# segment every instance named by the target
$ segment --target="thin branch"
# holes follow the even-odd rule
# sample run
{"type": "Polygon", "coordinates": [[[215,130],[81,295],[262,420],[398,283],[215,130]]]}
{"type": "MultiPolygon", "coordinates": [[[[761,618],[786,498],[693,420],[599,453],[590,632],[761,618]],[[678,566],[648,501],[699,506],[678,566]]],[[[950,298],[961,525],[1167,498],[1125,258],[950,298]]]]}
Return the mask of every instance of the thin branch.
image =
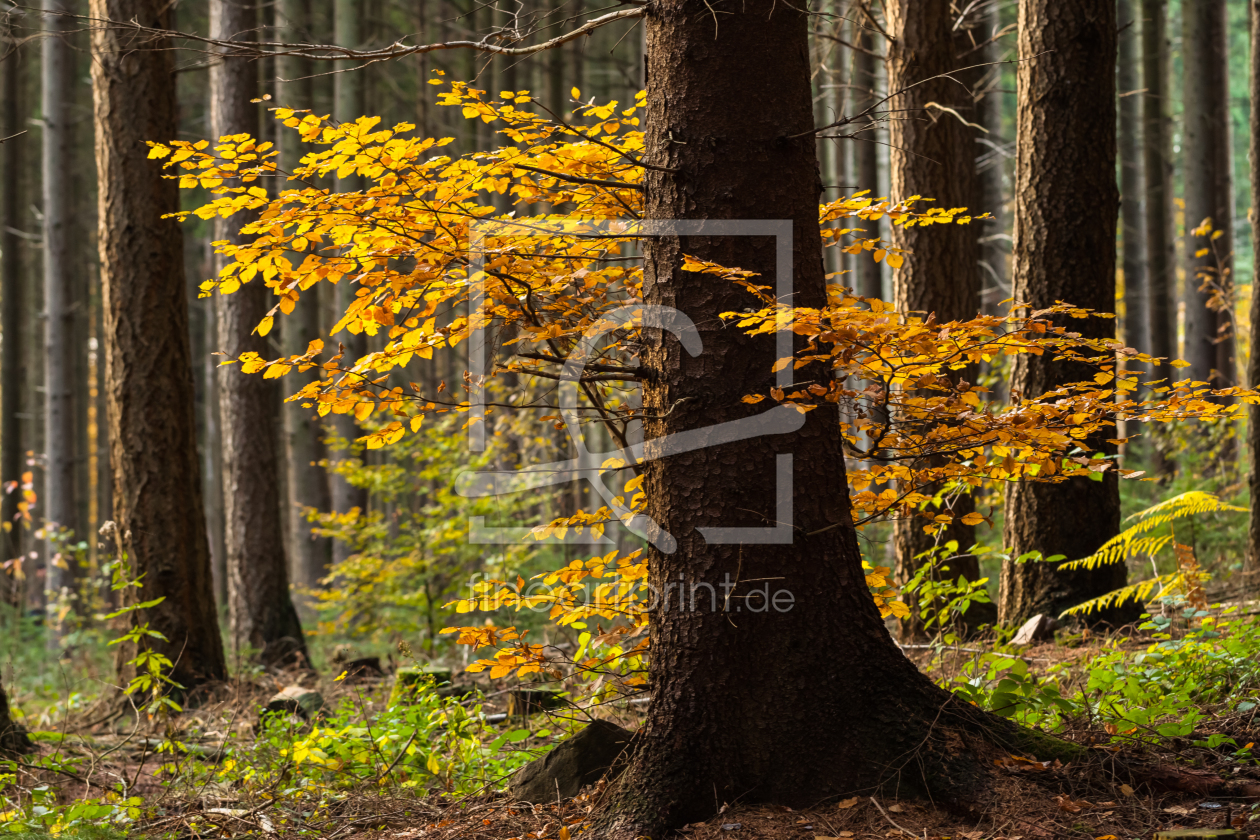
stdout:
{"type": "Polygon", "coordinates": [[[610,23],[642,17],[645,9],[634,0],[621,0],[628,3],[636,3],[634,8],[618,10],[591,20],[568,32],[541,43],[522,47],[505,46],[491,42],[486,38],[479,40],[458,40],[409,46],[400,39],[383,48],[363,50],[331,44],[295,44],[271,41],[243,41],[215,39],[190,33],[144,26],[135,20],[121,21],[82,18],[97,23],[155,38],[188,40],[217,48],[224,57],[294,56],[319,61],[361,61],[372,62],[452,49],[469,49],[503,56],[527,56],[563,45],[610,23]]]}
{"type": "Polygon", "coordinates": [[[529,171],[572,183],[609,187],[616,189],[630,189],[644,192],[644,187],[638,184],[609,180],[590,178],[569,175],[527,165],[521,164],[512,164],[513,168],[529,171]]]}

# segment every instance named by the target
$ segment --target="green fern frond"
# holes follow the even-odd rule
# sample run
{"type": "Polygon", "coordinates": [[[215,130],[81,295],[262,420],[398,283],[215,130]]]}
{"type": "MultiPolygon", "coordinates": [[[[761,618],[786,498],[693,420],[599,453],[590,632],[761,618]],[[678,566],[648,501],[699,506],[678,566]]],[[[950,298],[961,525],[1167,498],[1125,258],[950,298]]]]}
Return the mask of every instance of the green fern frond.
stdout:
{"type": "Polygon", "coordinates": [[[1126,521],[1136,520],[1135,524],[1111,539],[1088,557],[1063,563],[1061,569],[1094,569],[1104,565],[1123,562],[1131,556],[1156,554],[1171,542],[1172,536],[1142,536],[1178,519],[1203,513],[1224,512],[1247,512],[1246,508],[1235,506],[1223,502],[1213,495],[1202,491],[1189,491],[1166,500],[1128,517],[1126,521]]]}
{"type": "Polygon", "coordinates": [[[1083,615],[1095,611],[1099,611],[1131,601],[1145,602],[1151,600],[1151,593],[1158,589],[1155,599],[1161,598],[1183,585],[1183,576],[1179,571],[1126,586],[1072,607],[1061,613],[1060,618],[1070,615],[1083,615]]]}

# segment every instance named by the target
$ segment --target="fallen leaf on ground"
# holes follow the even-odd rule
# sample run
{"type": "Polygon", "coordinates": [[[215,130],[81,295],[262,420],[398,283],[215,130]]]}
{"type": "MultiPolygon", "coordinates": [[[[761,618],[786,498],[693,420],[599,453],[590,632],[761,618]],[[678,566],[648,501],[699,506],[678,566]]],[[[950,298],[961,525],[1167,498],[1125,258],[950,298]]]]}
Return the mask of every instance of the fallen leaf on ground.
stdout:
{"type": "Polygon", "coordinates": [[[1086,809],[1094,807],[1092,803],[1084,800],[1076,801],[1065,795],[1062,794],[1055,797],[1055,801],[1062,810],[1075,814],[1079,813],[1086,809]]]}
{"type": "Polygon", "coordinates": [[[858,796],[840,801],[838,804],[838,809],[848,809],[853,807],[858,804],[860,800],[858,796]]]}

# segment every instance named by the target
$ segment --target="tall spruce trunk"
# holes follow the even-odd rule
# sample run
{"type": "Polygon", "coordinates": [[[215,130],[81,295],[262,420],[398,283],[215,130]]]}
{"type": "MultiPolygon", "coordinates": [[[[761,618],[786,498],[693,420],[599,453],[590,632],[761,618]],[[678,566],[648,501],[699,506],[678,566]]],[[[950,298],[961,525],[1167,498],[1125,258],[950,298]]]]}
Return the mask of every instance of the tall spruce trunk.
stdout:
{"type": "MultiPolygon", "coordinates": [[[[21,419],[27,354],[22,339],[26,305],[20,242],[22,174],[25,164],[27,136],[22,136],[22,91],[20,63],[12,56],[0,65],[0,73],[3,77],[3,101],[0,105],[0,135],[8,139],[0,147],[3,183],[0,189],[0,337],[3,341],[0,363],[0,405],[3,413],[0,423],[0,482],[19,482],[24,469],[24,450],[21,419]]],[[[23,529],[18,516],[19,491],[0,489],[0,521],[4,525],[0,542],[3,547],[3,561],[19,560],[23,556],[22,541],[23,529]]],[[[3,576],[3,591],[0,596],[3,603],[19,606],[23,603],[24,589],[16,570],[11,570],[3,576]]],[[[14,34],[6,20],[1,47],[7,51],[17,47],[14,34]]]]}
{"type": "Polygon", "coordinates": [[[1119,0],[1117,8],[1119,28],[1117,82],[1119,100],[1118,143],[1120,175],[1122,259],[1124,285],[1123,296],[1125,308],[1121,333],[1126,345],[1149,353],[1146,264],[1142,142],[1141,25],[1134,0],[1119,0]]]}
{"type": "MultiPolygon", "coordinates": [[[[1247,407],[1247,438],[1248,480],[1250,491],[1250,515],[1247,565],[1245,570],[1247,586],[1254,588],[1260,581],[1260,406],[1250,403],[1247,407]]],[[[1249,72],[1249,94],[1251,103],[1249,156],[1251,167],[1251,179],[1250,186],[1253,196],[1260,196],[1260,0],[1250,0],[1250,18],[1252,48],[1249,72]]],[[[1260,295],[1253,293],[1250,306],[1250,352],[1248,357],[1246,383],[1248,388],[1255,388],[1260,379],[1260,295]]],[[[1253,242],[1260,242],[1260,213],[1253,211],[1250,218],[1253,242]]]]}
{"type": "MultiPolygon", "coordinates": [[[[308,587],[315,586],[326,573],[331,561],[330,539],[313,537],[304,511],[310,507],[324,512],[330,509],[329,476],[318,463],[324,456],[320,424],[314,410],[299,403],[286,403],[284,414],[287,470],[287,501],[286,512],[292,552],[291,566],[295,580],[308,587]]],[[[318,285],[302,296],[282,325],[284,352],[290,355],[305,353],[310,341],[320,337],[320,289],[318,285]]],[[[295,81],[282,88],[285,107],[308,108],[314,106],[310,62],[293,57],[282,57],[277,61],[280,77],[295,81]]],[[[310,42],[310,0],[279,0],[277,7],[277,24],[282,40],[310,42]]],[[[294,130],[281,129],[279,134],[280,166],[289,173],[295,169],[303,153],[300,139],[294,130]]],[[[314,371],[304,374],[296,372],[287,377],[289,394],[294,393],[317,376],[314,371]]]]}
{"type": "MultiPolygon", "coordinates": [[[[1116,17],[1114,0],[1022,0],[1019,15],[1018,124],[1014,281],[1014,299],[1037,308],[1062,301],[1110,313],[1115,305],[1115,238],[1117,219],[1115,93],[1116,17]]],[[[1119,531],[1120,507],[1117,473],[1108,470],[1100,481],[1077,477],[1058,484],[1019,482],[1006,489],[1005,542],[1015,557],[1033,551],[1075,559],[1086,557],[1119,531]]],[[[1000,620],[1010,625],[1042,612],[1056,616],[1064,609],[1124,585],[1125,566],[1109,565],[1093,570],[1061,572],[1048,562],[1004,563],[999,602],[1000,620]]],[[[1011,399],[1035,397],[1062,384],[1093,377],[1085,367],[1032,356],[1020,356],[1011,375],[1011,399]]],[[[1072,329],[1088,337],[1115,337],[1114,320],[1101,318],[1071,321],[1072,329]]],[[[1115,453],[1112,430],[1082,444],[1091,452],[1115,453]]],[[[1120,624],[1130,617],[1127,609],[1092,614],[1091,619],[1120,624]]]]}
{"type": "MultiPolygon", "coordinates": [[[[850,12],[853,54],[852,91],[853,100],[852,113],[859,114],[874,106],[878,100],[877,89],[877,52],[882,40],[871,22],[871,0],[854,0],[850,12]]],[[[878,134],[875,119],[853,126],[858,138],[853,141],[853,170],[856,188],[849,193],[868,190],[872,196],[881,197],[878,160],[878,134]]],[[[853,278],[851,282],[856,293],[862,296],[878,298],[882,296],[882,281],[879,266],[862,254],[852,257],[853,278]]],[[[867,231],[862,235],[869,239],[879,236],[879,222],[866,222],[861,225],[867,231]]]]}
{"type": "MultiPolygon", "coordinates": [[[[305,639],[290,594],[280,506],[280,488],[274,404],[274,383],[234,368],[225,371],[218,384],[222,446],[229,626],[232,643],[239,652],[250,648],[265,665],[307,664],[305,639]]],[[[214,136],[258,133],[258,110],[250,101],[257,96],[258,83],[256,65],[246,58],[222,58],[210,67],[211,121],[214,136]]],[[[255,334],[256,327],[269,310],[269,291],[261,282],[243,283],[235,294],[215,296],[218,346],[233,359],[250,350],[266,357],[272,354],[264,337],[255,334]]],[[[217,39],[248,38],[258,25],[254,0],[211,0],[210,32],[217,39]]],[[[216,239],[244,243],[251,240],[238,232],[246,220],[238,217],[216,222],[216,239]]]]}
{"type": "MultiPolygon", "coordinates": [[[[44,312],[43,355],[44,366],[45,480],[44,513],[47,525],[47,588],[52,599],[73,585],[75,574],[75,555],[63,550],[68,543],[62,536],[62,529],[70,529],[83,538],[77,518],[75,453],[77,440],[74,406],[76,299],[77,286],[72,250],[77,244],[71,239],[73,139],[70,122],[74,82],[73,71],[74,51],[67,37],[74,5],[66,0],[44,0],[44,29],[49,32],[41,41],[42,175],[44,312]]],[[[59,625],[52,622],[48,639],[50,646],[58,647],[59,625]]]]}
{"type": "MultiPolygon", "coordinates": [[[[1003,107],[1006,94],[1003,90],[1001,65],[985,68],[981,88],[975,92],[976,121],[984,130],[977,138],[977,199],[973,208],[976,213],[988,213],[992,219],[973,223],[980,225],[980,254],[982,277],[981,303],[986,312],[997,313],[998,304],[1009,297],[1008,240],[1006,236],[1005,147],[1003,136],[1003,107]]],[[[984,46],[968,55],[968,63],[993,64],[1002,60],[1003,45],[995,38],[1001,27],[1000,5],[992,2],[981,12],[982,22],[975,37],[984,46]]]]}
{"type": "MultiPolygon", "coordinates": [[[[932,206],[946,209],[969,206],[976,194],[976,131],[962,120],[974,123],[972,92],[954,77],[943,78],[959,67],[955,54],[954,16],[948,3],[892,0],[884,5],[890,38],[886,65],[890,92],[901,91],[888,104],[899,113],[890,123],[890,183],[893,200],[919,195],[932,200],[932,206]]],[[[939,322],[975,318],[980,307],[979,225],[956,225],[907,228],[892,225],[891,243],[910,252],[902,268],[892,272],[893,300],[899,314],[926,319],[934,314],[939,322]]],[[[961,556],[948,560],[948,572],[934,575],[942,579],[977,581],[980,577],[978,560],[968,549],[975,543],[975,527],[957,521],[975,509],[970,494],[948,493],[956,521],[937,535],[925,533],[924,526],[929,520],[914,515],[894,522],[894,542],[897,580],[909,581],[924,563],[923,553],[954,540],[961,556]]],[[[990,604],[975,604],[964,618],[969,626],[996,621],[996,609],[990,604]]],[[[921,635],[922,623],[914,616],[902,622],[905,637],[921,635]]],[[[974,368],[958,372],[956,378],[977,380],[974,368]]],[[[932,507],[930,514],[943,512],[932,507]]]]}
{"type": "MultiPolygon", "coordinates": [[[[1170,363],[1177,353],[1176,311],[1173,302],[1176,287],[1173,222],[1173,167],[1170,71],[1165,0],[1142,0],[1142,86],[1146,89],[1142,96],[1143,168],[1145,195],[1145,236],[1147,253],[1148,327],[1149,354],[1162,360],[1153,367],[1154,378],[1168,382],[1173,380],[1175,370],[1170,363]]],[[[1154,471],[1162,476],[1173,472],[1171,442],[1166,435],[1154,430],[1150,436],[1154,471]]]]}
{"type": "MultiPolygon", "coordinates": [[[[195,439],[194,400],[181,229],[161,215],[179,211],[178,188],[147,155],[146,142],[179,136],[172,48],[170,42],[115,27],[97,27],[92,32],[95,144],[98,179],[98,228],[104,313],[105,389],[114,486],[114,517],[135,574],[143,575],[143,597],[133,589],[126,596],[134,601],[164,598],[160,604],[131,614],[167,638],[151,644],[175,663],[171,677],[187,688],[227,678],[213,595],[195,439]]],[[[91,0],[90,13],[97,20],[135,20],[141,25],[168,31],[174,25],[167,0],[91,0]]],[[[124,679],[134,651],[123,645],[117,660],[124,679]]]]}
{"type": "MultiPolygon", "coordinates": [[[[676,552],[649,551],[650,582],[657,593],[692,592],[652,611],[650,627],[652,702],[628,767],[600,818],[604,837],[666,836],[668,829],[714,813],[725,802],[772,801],[789,805],[813,804],[826,797],[900,785],[901,795],[928,790],[941,802],[972,802],[985,778],[981,722],[995,735],[1020,739],[1015,727],[987,716],[933,685],[898,650],[869,598],[852,521],[836,411],[823,408],[805,414],[799,431],[669,455],[663,437],[765,412],[740,401],[773,385],[774,338],[750,338],[715,316],[756,304],[744,290],[726,280],[680,271],[683,254],[759,272],[763,282],[777,283],[775,238],[710,234],[645,240],[645,303],[676,308],[693,319],[703,350],[693,357],[674,335],[646,332],[643,364],[655,373],[644,386],[646,469],[647,514],[677,541],[676,552]],[[791,544],[708,543],[698,529],[716,527],[767,528],[779,524],[787,530],[791,544]],[[792,520],[779,523],[777,464],[791,456],[792,520]],[[786,591],[775,608],[757,593],[786,591]]],[[[794,305],[824,306],[825,286],[817,216],[820,191],[810,96],[807,16],[776,0],[716,0],[720,30],[715,38],[713,16],[684,0],[661,0],[646,17],[648,53],[646,160],[647,219],[791,219],[794,305]]],[[[801,368],[801,380],[826,373],[801,368]]]]}
{"type": "MultiPolygon", "coordinates": [[[[363,114],[362,72],[347,70],[334,76],[334,117],[341,121],[352,121],[363,114]]],[[[334,0],[334,43],[354,47],[360,45],[359,8],[355,0],[334,0]]],[[[329,476],[332,510],[344,514],[355,508],[366,514],[368,499],[367,491],[350,483],[344,476],[334,473],[329,476]]],[[[347,448],[338,453],[330,453],[330,462],[352,458],[351,446],[361,434],[352,414],[334,414],[332,425],[338,437],[344,440],[347,448]]],[[[349,368],[367,352],[365,333],[353,334],[347,330],[333,337],[345,346],[342,367],[349,368]]],[[[335,295],[337,312],[345,312],[355,299],[358,288],[347,276],[336,285],[335,295]]],[[[338,193],[352,192],[360,188],[359,178],[352,174],[344,178],[337,178],[335,188],[338,193]]],[[[351,553],[348,543],[338,540],[332,546],[333,563],[344,561],[351,553]]]]}
{"type": "Polygon", "coordinates": [[[1233,233],[1233,201],[1232,156],[1228,86],[1227,0],[1197,0],[1182,5],[1183,33],[1184,130],[1183,153],[1185,216],[1185,360],[1191,363],[1185,374],[1191,379],[1209,381],[1217,388],[1237,383],[1231,320],[1227,311],[1208,307],[1213,290],[1203,288],[1204,273],[1228,292],[1233,283],[1219,269],[1232,267],[1233,233]],[[1208,218],[1214,231],[1221,234],[1213,243],[1192,231],[1208,218]]]}

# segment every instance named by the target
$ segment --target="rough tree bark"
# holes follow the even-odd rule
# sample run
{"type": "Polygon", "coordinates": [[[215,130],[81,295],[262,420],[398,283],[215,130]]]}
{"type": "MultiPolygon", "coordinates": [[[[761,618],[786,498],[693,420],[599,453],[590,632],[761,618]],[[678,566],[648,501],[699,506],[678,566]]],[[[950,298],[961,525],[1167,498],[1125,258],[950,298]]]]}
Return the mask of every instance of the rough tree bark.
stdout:
{"type": "MultiPolygon", "coordinates": [[[[23,269],[18,233],[21,229],[21,176],[25,163],[26,136],[20,136],[22,88],[18,61],[12,58],[0,64],[0,72],[3,76],[3,104],[0,109],[0,135],[8,139],[0,147],[0,162],[3,166],[3,191],[0,197],[0,309],[0,333],[3,337],[3,353],[0,362],[0,397],[4,411],[0,423],[0,482],[19,482],[24,468],[21,413],[26,355],[21,337],[26,304],[24,292],[23,269]]],[[[0,520],[3,524],[3,562],[22,557],[22,525],[17,521],[20,493],[0,490],[0,520]]],[[[23,585],[13,569],[4,574],[3,603],[21,605],[23,598],[23,585]]],[[[7,25],[2,30],[4,39],[0,47],[7,51],[15,48],[13,35],[7,25]]]]}
{"type": "MultiPolygon", "coordinates": [[[[1116,14],[1114,0],[1021,0],[1019,16],[1018,125],[1014,279],[1014,298],[1037,308],[1060,300],[1110,313],[1115,303],[1115,239],[1118,205],[1115,168],[1116,146],[1116,14]]],[[[1075,559],[1086,557],[1119,530],[1120,506],[1117,474],[1108,470],[1100,482],[1078,477],[1059,484],[1019,482],[1006,489],[1005,542],[1015,557],[1033,551],[1075,559]]],[[[1006,561],[998,599],[1001,621],[1014,624],[1040,612],[1057,615],[1066,608],[1124,585],[1125,566],[1108,565],[1096,570],[1061,572],[1049,563],[1006,561]]],[[[1019,357],[1011,377],[1012,401],[1092,376],[1081,368],[1042,357],[1019,357]]],[[[1115,337],[1113,319],[1072,320],[1072,329],[1091,337],[1115,337]]],[[[1113,431],[1083,444],[1092,451],[1116,451],[1105,439],[1116,437],[1113,431]]],[[[1100,621],[1120,622],[1128,618],[1128,610],[1093,615],[1100,621]]]]}
{"type": "MultiPolygon", "coordinates": [[[[295,580],[307,586],[316,586],[331,562],[331,547],[328,538],[314,538],[303,511],[306,507],[326,511],[331,508],[328,473],[317,464],[324,456],[319,421],[312,408],[305,408],[299,403],[285,403],[285,422],[288,500],[287,517],[292,553],[291,566],[295,580]]],[[[284,352],[291,355],[304,353],[310,341],[320,337],[320,288],[318,284],[297,303],[294,310],[282,323],[284,352]]],[[[310,62],[292,57],[280,57],[278,61],[279,74],[284,79],[301,80],[285,86],[283,97],[287,107],[307,108],[313,105],[310,62]]],[[[279,0],[276,8],[277,26],[283,39],[310,41],[306,34],[310,27],[310,0],[279,0]]],[[[291,129],[279,129],[280,166],[291,173],[303,154],[300,138],[291,129]]],[[[314,371],[303,374],[294,372],[287,387],[290,393],[296,392],[315,376],[314,371]]]]}
{"type": "MultiPolygon", "coordinates": [[[[1147,332],[1150,354],[1163,360],[1154,367],[1153,376],[1168,383],[1174,378],[1174,369],[1170,363],[1176,353],[1176,314],[1172,302],[1175,284],[1172,175],[1173,163],[1170,99],[1169,45],[1167,37],[1166,0],[1142,0],[1143,95],[1142,102],[1143,155],[1149,328],[1147,332]]],[[[1154,471],[1163,476],[1174,470],[1169,443],[1164,435],[1155,432],[1150,435],[1154,471]]]]}
{"type": "MultiPolygon", "coordinates": [[[[351,71],[338,73],[334,78],[334,118],[343,121],[352,121],[362,114],[362,72],[351,71]]],[[[332,510],[344,514],[356,507],[366,513],[368,501],[367,491],[350,483],[341,475],[334,473],[329,476],[332,510]]],[[[359,28],[359,8],[355,0],[336,0],[334,7],[335,44],[356,45],[361,43],[359,28]]],[[[333,337],[345,345],[344,365],[348,367],[367,352],[366,335],[345,331],[333,337]]],[[[335,414],[331,425],[349,448],[361,434],[352,414],[335,414]]],[[[345,312],[355,299],[357,288],[349,278],[343,278],[335,288],[337,312],[345,312]]],[[[352,174],[336,180],[336,192],[352,192],[360,188],[358,177],[352,174]]],[[[344,561],[350,554],[349,545],[339,540],[334,542],[332,549],[334,563],[344,561]]],[[[330,455],[331,462],[353,457],[350,448],[330,455]]]]}
{"type": "MultiPolygon", "coordinates": [[[[723,800],[812,804],[826,796],[898,786],[902,794],[929,791],[939,801],[964,807],[981,797],[989,740],[1029,736],[956,700],[917,671],[891,640],[865,587],[834,412],[818,409],[803,416],[801,430],[649,460],[645,470],[649,515],[678,542],[676,552],[650,551],[650,581],[657,593],[774,577],[769,590],[786,590],[776,610],[746,582],[729,588],[729,614],[701,588],[694,602],[677,597],[652,612],[650,674],[652,701],[638,745],[601,818],[605,837],[665,836],[666,830],[714,812],[723,800]],[[792,455],[791,544],[707,544],[698,527],[773,527],[779,517],[776,493],[778,459],[792,455]]],[[[646,198],[648,219],[792,219],[793,304],[823,306],[826,291],[816,213],[820,190],[811,109],[806,15],[776,0],[716,0],[720,31],[715,38],[713,15],[685,0],[660,0],[646,18],[648,51],[647,152],[646,198]]],[[[660,437],[757,414],[739,398],[773,384],[774,339],[753,339],[719,323],[715,313],[744,309],[753,299],[732,283],[679,270],[683,253],[759,272],[766,282],[776,282],[774,238],[711,235],[649,239],[645,246],[645,301],[679,309],[694,320],[703,348],[693,358],[672,335],[647,334],[643,364],[658,373],[643,387],[648,458],[665,455],[660,437]]]]}
{"type": "Polygon", "coordinates": [[[1117,8],[1119,28],[1117,82],[1119,99],[1118,144],[1120,175],[1122,251],[1125,314],[1121,324],[1123,338],[1127,345],[1149,353],[1148,328],[1144,209],[1143,204],[1143,167],[1142,148],[1140,22],[1137,13],[1137,3],[1132,0],[1119,0],[1117,8]]]}
{"type": "MultiPolygon", "coordinates": [[[[48,559],[46,585],[52,599],[75,582],[74,555],[62,553],[61,529],[72,529],[80,539],[84,536],[77,521],[75,452],[77,436],[74,393],[76,296],[71,219],[74,198],[71,185],[73,151],[70,118],[73,84],[73,48],[68,40],[73,4],[63,0],[45,0],[43,26],[50,33],[41,41],[42,176],[44,312],[43,353],[44,368],[45,508],[48,559]]],[[[50,623],[49,646],[59,647],[59,624],[50,623]]]]}
{"type": "Polygon", "coordinates": [[[1227,311],[1208,308],[1212,290],[1200,290],[1202,279],[1198,273],[1205,270],[1228,291],[1231,281],[1217,273],[1218,268],[1232,266],[1233,234],[1233,201],[1232,156],[1228,87],[1227,0],[1198,0],[1183,7],[1184,155],[1185,244],[1185,360],[1191,363],[1185,374],[1192,380],[1211,381],[1216,388],[1236,384],[1232,323],[1227,311]],[[1191,232],[1206,219],[1211,220],[1213,230],[1221,233],[1211,249],[1207,238],[1191,232]]]}
{"type": "MultiPolygon", "coordinates": [[[[290,596],[280,508],[279,469],[272,382],[231,368],[218,381],[222,442],[229,627],[235,649],[251,648],[265,665],[307,664],[305,638],[290,596]]],[[[240,134],[258,135],[258,111],[250,100],[258,95],[257,65],[246,59],[221,59],[211,66],[210,88],[212,133],[217,137],[240,134]]],[[[244,283],[233,295],[215,295],[218,346],[233,359],[250,350],[266,357],[270,352],[266,341],[254,331],[269,309],[269,292],[262,283],[244,283]]],[[[221,39],[248,37],[258,26],[254,0],[211,0],[209,29],[213,37],[221,39]]],[[[250,241],[238,234],[243,218],[216,221],[216,240],[250,241]]]]}
{"type": "MultiPolygon", "coordinates": [[[[890,92],[902,91],[888,105],[900,113],[889,123],[891,194],[894,200],[920,194],[944,209],[970,206],[976,192],[976,130],[962,121],[974,122],[972,92],[956,78],[932,78],[956,71],[954,17],[948,1],[892,0],[884,5],[890,39],[886,64],[890,92]]],[[[892,271],[893,300],[898,312],[926,318],[934,314],[940,322],[976,317],[980,308],[980,290],[978,224],[908,228],[891,226],[891,243],[910,252],[902,268],[892,271]]],[[[897,579],[904,582],[913,577],[923,563],[921,554],[952,540],[957,542],[959,553],[967,555],[975,540],[975,527],[956,521],[938,536],[924,533],[925,518],[911,517],[894,522],[894,543],[897,579]]],[[[967,556],[950,559],[948,578],[974,581],[980,578],[978,558],[967,556]]],[[[975,604],[964,618],[969,627],[996,621],[996,608],[990,604],[975,604]]],[[[952,496],[952,513],[957,519],[975,510],[971,495],[952,496]]],[[[922,634],[922,623],[914,616],[901,625],[906,638],[922,634]]],[[[976,380],[974,369],[960,371],[957,378],[976,380]]]]}
{"type": "MultiPolygon", "coordinates": [[[[130,34],[122,28],[98,27],[92,31],[92,66],[98,182],[99,244],[103,292],[106,399],[114,485],[114,516],[135,573],[144,575],[143,599],[166,598],[155,607],[131,615],[164,634],[169,641],[154,646],[176,663],[171,677],[188,688],[227,677],[212,590],[195,439],[194,392],[190,355],[182,234],[177,223],[160,218],[179,209],[177,187],[147,155],[146,141],[178,137],[173,51],[168,41],[130,34]]],[[[164,0],[92,0],[89,13],[98,20],[136,20],[143,26],[172,29],[171,6],[164,0]]],[[[122,650],[117,661],[124,678],[131,651],[122,650]]]]}

